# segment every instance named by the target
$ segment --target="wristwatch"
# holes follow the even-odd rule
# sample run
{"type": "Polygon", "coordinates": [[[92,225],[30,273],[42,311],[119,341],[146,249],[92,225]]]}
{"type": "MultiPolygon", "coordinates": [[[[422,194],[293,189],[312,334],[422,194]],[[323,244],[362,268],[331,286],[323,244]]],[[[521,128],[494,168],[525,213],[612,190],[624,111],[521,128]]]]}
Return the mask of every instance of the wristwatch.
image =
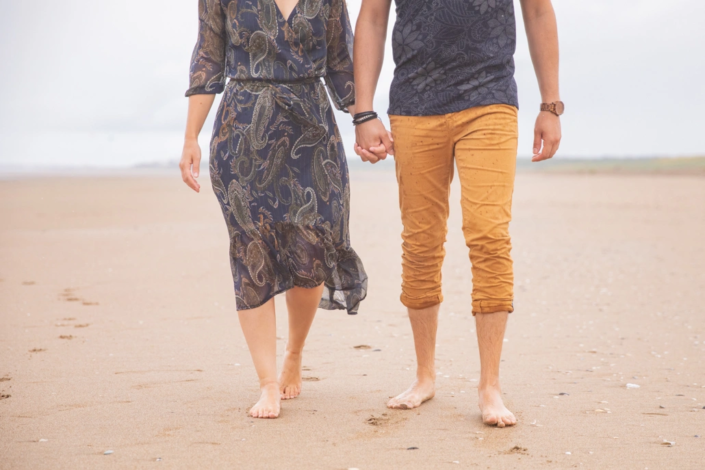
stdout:
{"type": "Polygon", "coordinates": [[[560,101],[549,103],[541,103],[540,111],[547,111],[552,113],[558,116],[562,115],[564,112],[564,102],[560,101]]]}

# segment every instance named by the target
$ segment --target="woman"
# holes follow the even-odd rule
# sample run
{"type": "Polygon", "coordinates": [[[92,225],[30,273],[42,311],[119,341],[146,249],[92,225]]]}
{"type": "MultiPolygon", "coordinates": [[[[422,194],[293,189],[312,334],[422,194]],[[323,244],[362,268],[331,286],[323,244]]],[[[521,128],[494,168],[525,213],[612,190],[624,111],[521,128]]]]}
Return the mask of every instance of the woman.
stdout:
{"type": "Polygon", "coordinates": [[[337,109],[353,111],[354,91],[351,49],[353,38],[344,0],[280,0],[278,5],[274,0],[199,0],[199,36],[191,62],[187,132],[180,168],[185,182],[197,192],[201,189],[197,181],[200,158],[197,138],[217,93],[225,92],[217,112],[210,150],[210,172],[213,189],[221,205],[230,237],[230,257],[239,319],[259,378],[262,395],[249,413],[254,418],[276,418],[280,411],[280,399],[295,398],[301,390],[301,353],[317,308],[344,309],[354,315],[366,294],[367,279],[362,263],[350,245],[348,220],[350,195],[347,166],[341,138],[321,78],[324,78],[337,109]],[[286,291],[290,331],[282,371],[277,381],[274,295],[286,291]]]}

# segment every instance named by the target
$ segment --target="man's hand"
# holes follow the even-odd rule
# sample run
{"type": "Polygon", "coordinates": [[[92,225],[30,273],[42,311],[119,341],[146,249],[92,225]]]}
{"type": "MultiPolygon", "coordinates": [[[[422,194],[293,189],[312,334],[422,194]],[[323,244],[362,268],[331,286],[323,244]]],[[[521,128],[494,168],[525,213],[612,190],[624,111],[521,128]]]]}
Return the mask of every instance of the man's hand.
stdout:
{"type": "Polygon", "coordinates": [[[393,140],[390,133],[386,130],[383,124],[379,119],[373,119],[356,126],[356,142],[354,148],[355,153],[359,155],[363,161],[368,161],[374,164],[381,160],[385,160],[388,154],[394,155],[393,140]]]}
{"type": "Polygon", "coordinates": [[[181,172],[183,181],[192,189],[197,192],[200,192],[200,186],[196,179],[199,175],[201,156],[201,151],[196,139],[190,140],[191,139],[185,141],[181,160],[179,165],[181,172]]]}
{"type": "Polygon", "coordinates": [[[552,113],[545,111],[540,112],[535,124],[532,162],[537,162],[549,159],[553,157],[557,151],[559,147],[561,139],[561,131],[560,118],[552,113]]]}

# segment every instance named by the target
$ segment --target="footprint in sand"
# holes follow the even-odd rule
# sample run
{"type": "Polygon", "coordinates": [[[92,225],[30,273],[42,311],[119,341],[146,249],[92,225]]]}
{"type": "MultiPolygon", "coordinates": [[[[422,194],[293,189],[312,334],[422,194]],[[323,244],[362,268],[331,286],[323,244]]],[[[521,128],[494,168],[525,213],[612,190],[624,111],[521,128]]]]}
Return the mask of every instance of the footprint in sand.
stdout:
{"type": "Polygon", "coordinates": [[[506,451],[501,451],[498,453],[503,454],[517,454],[528,455],[528,449],[517,445],[506,451]]]}
{"type": "Polygon", "coordinates": [[[407,418],[401,414],[393,413],[383,413],[378,416],[373,415],[365,421],[366,423],[372,426],[377,427],[381,427],[393,425],[400,423],[406,420],[407,418]]]}
{"type": "Polygon", "coordinates": [[[28,351],[31,353],[37,353],[46,351],[46,349],[42,348],[35,348],[28,351]]]}
{"type": "Polygon", "coordinates": [[[66,288],[59,294],[59,298],[65,301],[72,302],[81,302],[85,306],[90,306],[99,305],[99,302],[89,301],[77,296],[74,291],[77,289],[73,288],[66,288]]]}
{"type": "Polygon", "coordinates": [[[35,281],[26,281],[22,282],[22,285],[28,286],[32,285],[35,285],[36,284],[35,281]]]}
{"type": "Polygon", "coordinates": [[[76,328],[85,328],[91,325],[89,324],[78,324],[73,326],[76,328]]]}
{"type": "Polygon", "coordinates": [[[11,395],[7,394],[0,394],[0,400],[7,399],[11,397],[11,395]]]}
{"type": "Polygon", "coordinates": [[[59,338],[61,339],[70,340],[74,338],[72,335],[60,335],[59,338]]]}
{"type": "Polygon", "coordinates": [[[363,344],[364,345],[360,345],[354,346],[354,349],[358,349],[365,350],[371,349],[371,346],[363,344]]]}
{"type": "Polygon", "coordinates": [[[366,423],[372,426],[381,426],[386,424],[389,422],[389,418],[386,413],[384,413],[380,416],[372,416],[366,420],[366,423]]]}
{"type": "Polygon", "coordinates": [[[319,381],[321,380],[317,377],[311,376],[304,376],[303,378],[302,376],[302,381],[310,381],[312,382],[319,381]]]}

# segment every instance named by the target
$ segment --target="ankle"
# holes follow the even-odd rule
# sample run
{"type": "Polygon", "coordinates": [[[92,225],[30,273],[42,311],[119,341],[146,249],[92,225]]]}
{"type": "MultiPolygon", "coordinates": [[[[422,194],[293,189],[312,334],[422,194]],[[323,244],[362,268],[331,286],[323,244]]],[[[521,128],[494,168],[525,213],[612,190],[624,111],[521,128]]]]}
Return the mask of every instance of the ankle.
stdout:
{"type": "Polygon", "coordinates": [[[429,371],[425,370],[423,371],[417,371],[416,378],[417,383],[422,384],[430,383],[434,386],[436,377],[435,371],[429,371]]]}
{"type": "Polygon", "coordinates": [[[494,378],[490,379],[481,379],[478,385],[478,391],[483,392],[500,390],[500,383],[498,378],[494,378]]]}
{"type": "Polygon", "coordinates": [[[290,347],[287,343],[286,349],[285,351],[287,355],[294,356],[301,356],[303,351],[303,345],[299,348],[294,347],[290,347]]]}
{"type": "Polygon", "coordinates": [[[269,379],[265,380],[260,380],[260,389],[263,391],[271,389],[274,389],[279,390],[279,385],[277,380],[274,380],[269,379]]]}

